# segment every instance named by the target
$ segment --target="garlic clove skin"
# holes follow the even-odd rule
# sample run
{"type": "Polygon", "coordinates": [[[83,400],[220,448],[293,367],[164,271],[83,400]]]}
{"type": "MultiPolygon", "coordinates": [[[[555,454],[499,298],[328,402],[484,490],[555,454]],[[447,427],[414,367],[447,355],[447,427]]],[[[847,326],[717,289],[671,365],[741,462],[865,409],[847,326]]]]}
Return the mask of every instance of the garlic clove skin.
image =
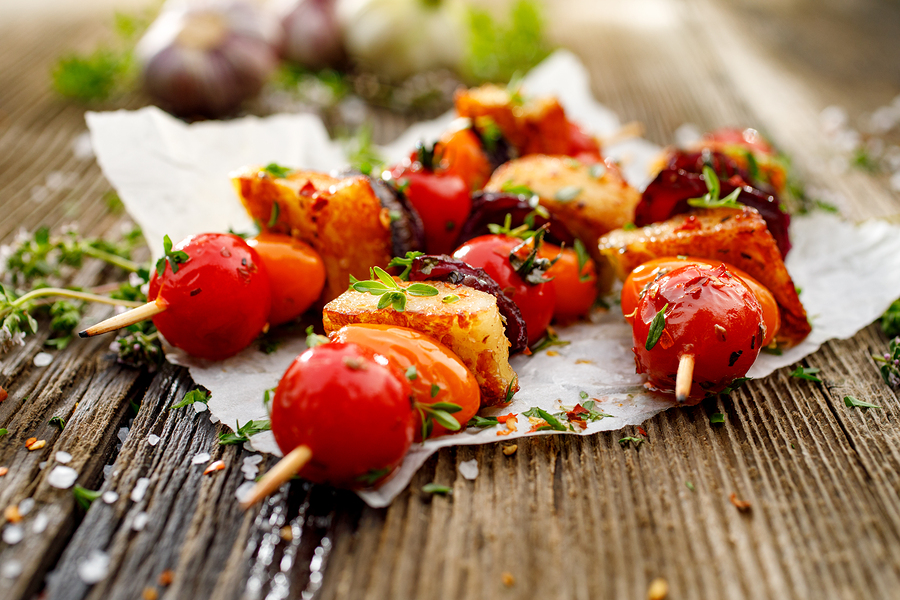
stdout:
{"type": "Polygon", "coordinates": [[[336,15],[336,0],[288,0],[280,6],[281,24],[284,31],[281,47],[281,56],[288,60],[298,63],[308,68],[317,70],[329,67],[339,67],[346,59],[343,37],[336,15]]]}
{"type": "Polygon", "coordinates": [[[146,91],[166,110],[183,117],[221,117],[234,114],[244,101],[257,95],[277,65],[276,45],[280,40],[280,30],[275,19],[246,2],[236,1],[208,0],[194,3],[168,4],[136,47],[136,54],[143,67],[143,80],[146,91]]]}

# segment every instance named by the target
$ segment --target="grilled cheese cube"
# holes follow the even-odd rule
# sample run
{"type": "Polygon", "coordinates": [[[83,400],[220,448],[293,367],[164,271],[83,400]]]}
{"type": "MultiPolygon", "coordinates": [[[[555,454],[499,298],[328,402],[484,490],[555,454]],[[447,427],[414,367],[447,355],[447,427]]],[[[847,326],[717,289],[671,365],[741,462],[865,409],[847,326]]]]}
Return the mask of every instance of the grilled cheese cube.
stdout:
{"type": "MultiPolygon", "coordinates": [[[[500,406],[506,404],[507,390],[518,391],[517,377],[509,362],[509,342],[505,336],[504,325],[494,296],[468,287],[441,282],[420,282],[437,288],[439,294],[427,297],[408,295],[405,311],[399,312],[390,307],[377,309],[381,296],[349,290],[326,305],[323,311],[323,321],[326,332],[330,333],[348,324],[361,323],[392,325],[411,328],[431,336],[453,350],[476,377],[482,394],[482,406],[500,406]],[[459,297],[458,301],[446,303],[442,300],[451,294],[459,297]]],[[[407,287],[409,282],[397,282],[400,286],[407,287]]]]}
{"type": "Polygon", "coordinates": [[[654,258],[683,255],[725,262],[743,270],[771,291],[779,306],[781,327],[775,338],[777,342],[786,346],[793,346],[805,339],[811,330],[804,307],[800,301],[794,284],[785,266],[775,241],[758,212],[749,206],[741,209],[702,209],[690,214],[679,214],[666,221],[631,230],[616,230],[599,239],[598,249],[608,260],[619,278],[623,280],[638,266],[654,258]]]}
{"type": "Polygon", "coordinates": [[[321,255],[326,271],[326,282],[320,302],[324,304],[342,293],[349,286],[350,276],[366,279],[372,266],[386,266],[392,256],[391,218],[388,210],[383,207],[367,179],[361,175],[339,179],[318,172],[298,171],[292,173],[286,178],[275,178],[259,168],[249,168],[234,176],[232,181],[247,211],[260,225],[264,231],[288,234],[311,245],[321,255]]]}

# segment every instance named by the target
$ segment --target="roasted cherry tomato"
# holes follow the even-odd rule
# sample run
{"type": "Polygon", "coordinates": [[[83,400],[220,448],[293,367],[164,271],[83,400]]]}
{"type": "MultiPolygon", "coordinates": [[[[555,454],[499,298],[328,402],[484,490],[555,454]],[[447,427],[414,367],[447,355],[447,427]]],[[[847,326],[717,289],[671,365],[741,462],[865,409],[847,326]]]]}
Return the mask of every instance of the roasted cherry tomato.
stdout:
{"type": "Polygon", "coordinates": [[[410,386],[405,376],[384,357],[355,344],[330,343],[316,346],[304,352],[293,361],[279,382],[272,405],[271,422],[273,435],[285,455],[300,445],[310,447],[312,459],[299,471],[299,475],[314,482],[352,488],[368,487],[386,478],[402,461],[413,439],[415,416],[410,399],[410,386]]]}
{"type": "Polygon", "coordinates": [[[248,241],[248,245],[257,251],[268,273],[271,285],[271,307],[269,319],[270,325],[278,325],[291,321],[309,309],[321,294],[325,281],[326,274],[322,259],[311,246],[288,235],[272,233],[263,233],[248,241]]]}
{"type": "Polygon", "coordinates": [[[764,337],[762,310],[754,294],[722,264],[716,267],[694,264],[678,268],[656,280],[638,302],[633,327],[634,350],[638,373],[647,373],[650,386],[662,390],[674,390],[680,358],[691,355],[694,361],[690,398],[703,398],[705,394],[719,392],[736,379],[745,375],[757,357],[764,337]],[[651,338],[651,329],[660,332],[651,338]]]}
{"type": "MultiPolygon", "coordinates": [[[[635,269],[624,282],[621,297],[621,307],[627,321],[632,324],[634,320],[634,312],[640,297],[656,279],[678,268],[691,264],[699,264],[716,267],[723,262],[691,257],[663,257],[646,262],[635,269]]],[[[769,346],[780,328],[780,313],[778,305],[771,292],[764,286],[745,272],[727,263],[726,268],[741,279],[757,297],[763,312],[763,320],[766,330],[762,346],[769,346]]]]}
{"type": "Polygon", "coordinates": [[[469,186],[463,178],[456,174],[435,172],[432,166],[434,158],[433,151],[429,151],[420,146],[417,152],[418,160],[412,161],[399,165],[390,170],[390,177],[397,190],[401,192],[421,217],[425,232],[425,252],[429,254],[447,254],[454,248],[462,227],[469,215],[471,208],[471,199],[469,186]]]}
{"type": "Polygon", "coordinates": [[[250,344],[267,324],[270,308],[270,282],[265,268],[257,252],[238,236],[228,234],[208,233],[189,237],[172,248],[172,255],[163,263],[165,268],[161,276],[154,270],[150,283],[148,298],[165,307],[165,311],[153,317],[154,324],[167,341],[193,355],[204,359],[220,360],[235,354],[250,344]],[[179,252],[185,253],[188,257],[185,261],[179,252]]]}
{"type": "Polygon", "coordinates": [[[547,276],[552,278],[550,284],[554,287],[556,299],[554,317],[561,320],[569,320],[576,319],[588,313],[596,300],[598,294],[596,273],[593,260],[582,253],[581,258],[574,248],[563,248],[550,244],[543,244],[537,254],[541,257],[556,261],[547,272],[547,276]]]}
{"type": "Polygon", "coordinates": [[[602,162],[601,150],[597,139],[589,135],[577,124],[570,122],[568,124],[569,144],[568,155],[574,157],[582,162],[589,164],[602,162]]]}
{"type": "MultiPolygon", "coordinates": [[[[454,252],[453,257],[464,261],[473,266],[481,268],[494,279],[506,295],[516,303],[526,324],[528,343],[533,344],[542,338],[552,318],[557,294],[549,281],[542,283],[543,277],[538,271],[533,270],[520,274],[510,260],[510,255],[514,249],[519,248],[519,252],[527,254],[530,250],[520,239],[503,235],[487,235],[473,238],[461,246],[454,252]]],[[[519,255],[519,260],[526,261],[528,257],[519,255]]]]}
{"type": "Polygon", "coordinates": [[[445,133],[435,147],[435,163],[439,173],[457,175],[465,181],[471,191],[482,189],[494,170],[491,163],[483,148],[480,138],[470,127],[445,133]]]}
{"type": "Polygon", "coordinates": [[[449,415],[459,426],[454,431],[464,427],[480,408],[480,390],[474,375],[451,350],[436,340],[422,333],[408,328],[374,324],[352,324],[332,333],[330,337],[335,342],[354,343],[373,350],[387,359],[405,373],[410,384],[420,425],[416,428],[415,441],[443,435],[452,431],[439,423],[449,415]],[[438,409],[447,414],[435,414],[438,409]]]}

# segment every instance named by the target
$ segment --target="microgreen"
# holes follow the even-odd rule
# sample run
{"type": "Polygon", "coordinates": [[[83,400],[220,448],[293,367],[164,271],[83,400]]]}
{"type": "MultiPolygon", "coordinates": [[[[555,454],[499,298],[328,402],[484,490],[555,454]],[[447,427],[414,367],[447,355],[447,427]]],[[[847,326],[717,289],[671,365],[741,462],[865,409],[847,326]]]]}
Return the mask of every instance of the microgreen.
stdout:
{"type": "Polygon", "coordinates": [[[703,175],[708,191],[702,198],[692,198],[687,201],[690,206],[704,208],[741,208],[742,206],[737,200],[740,194],[741,188],[737,188],[725,198],[720,198],[721,186],[719,179],[714,170],[708,165],[704,165],[703,170],[703,175]]]}
{"type": "Polygon", "coordinates": [[[190,258],[186,252],[179,250],[173,252],[173,244],[169,236],[165,235],[163,240],[164,252],[164,256],[157,261],[156,266],[157,275],[162,276],[165,271],[167,262],[171,266],[173,274],[178,272],[180,264],[187,262],[190,258]]]}
{"type": "Polygon", "coordinates": [[[101,491],[89,490],[81,486],[76,484],[73,489],[73,496],[80,507],[86,511],[89,509],[93,501],[101,497],[102,493],[101,491]]]}
{"type": "Polygon", "coordinates": [[[186,393],[181,401],[171,406],[170,410],[182,408],[187,406],[191,406],[195,403],[200,402],[207,405],[210,396],[210,392],[199,389],[195,389],[186,393]]]}
{"type": "Polygon", "coordinates": [[[823,383],[816,375],[821,369],[809,367],[807,368],[799,367],[789,374],[790,376],[795,378],[802,379],[818,383],[823,383]]]}
{"type": "Polygon", "coordinates": [[[233,432],[219,434],[219,445],[231,445],[242,444],[249,441],[251,437],[261,432],[271,430],[271,425],[270,420],[265,419],[263,420],[250,420],[242,426],[236,421],[236,430],[233,432]]]}
{"type": "Polygon", "coordinates": [[[630,231],[638,229],[637,228],[637,226],[632,222],[628,222],[623,225],[622,229],[626,231],[630,231]]]}
{"type": "Polygon", "coordinates": [[[452,494],[452,489],[448,486],[432,482],[432,483],[425,484],[422,488],[422,492],[428,494],[432,494],[445,495],[452,494]]]}
{"type": "Polygon", "coordinates": [[[653,349],[659,340],[665,328],[666,323],[665,318],[665,312],[669,306],[667,302],[660,311],[656,314],[651,322],[648,332],[648,336],[645,344],[645,348],[648,352],[653,349]]]}
{"type": "Polygon", "coordinates": [[[286,178],[295,170],[292,169],[273,162],[268,164],[262,168],[262,171],[275,178],[281,179],[286,178]]]}
{"type": "Polygon", "coordinates": [[[882,408],[882,407],[859,400],[857,398],[848,395],[843,398],[845,405],[852,408],[855,407],[866,409],[873,408],[882,408]]]}

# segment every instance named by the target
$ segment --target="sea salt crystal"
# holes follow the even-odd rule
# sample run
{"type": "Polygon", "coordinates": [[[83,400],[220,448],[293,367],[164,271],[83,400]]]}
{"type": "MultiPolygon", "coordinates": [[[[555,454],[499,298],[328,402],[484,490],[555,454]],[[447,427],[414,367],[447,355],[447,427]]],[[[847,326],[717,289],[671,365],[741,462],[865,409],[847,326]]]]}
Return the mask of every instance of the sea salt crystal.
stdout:
{"type": "Polygon", "coordinates": [[[205,411],[209,408],[208,407],[206,403],[197,401],[193,403],[193,408],[195,412],[196,413],[200,413],[205,411]]]}
{"type": "Polygon", "coordinates": [[[2,535],[2,541],[9,545],[14,545],[20,542],[24,537],[24,531],[21,526],[14,524],[8,524],[4,529],[2,535]]]}
{"type": "Polygon", "coordinates": [[[138,479],[131,493],[130,497],[132,501],[136,502],[140,502],[143,498],[148,488],[150,483],[150,478],[143,477],[138,479]]]}
{"type": "Polygon", "coordinates": [[[103,471],[104,479],[108,479],[112,473],[113,465],[106,465],[103,467],[103,471]]]}
{"type": "Polygon", "coordinates": [[[36,354],[33,360],[33,364],[37,367],[44,367],[49,365],[53,360],[53,355],[45,352],[40,352],[36,354]]]}
{"type": "Polygon", "coordinates": [[[68,464],[72,460],[72,456],[70,453],[63,451],[59,451],[55,454],[55,458],[58,463],[64,464],[68,464]]]}
{"type": "Polygon", "coordinates": [[[210,461],[211,455],[205,451],[194,456],[191,461],[193,465],[198,465],[206,463],[210,461]]]}
{"type": "Polygon", "coordinates": [[[9,579],[15,579],[20,575],[23,569],[22,563],[16,560],[8,560],[0,568],[0,576],[9,579]]]}
{"type": "Polygon", "coordinates": [[[37,185],[33,187],[32,186],[30,196],[32,201],[38,204],[42,203],[47,200],[51,193],[51,191],[46,187],[42,185],[37,185]]]}
{"type": "Polygon", "coordinates": [[[474,480],[478,475],[479,470],[478,467],[477,459],[473,459],[459,463],[458,470],[463,477],[468,480],[474,480]]]}
{"type": "Polygon", "coordinates": [[[251,441],[246,441],[242,446],[245,451],[250,452],[256,452],[256,450],[252,445],[251,441]]]}
{"type": "Polygon", "coordinates": [[[48,462],[49,461],[42,461],[38,464],[39,468],[40,469],[42,470],[47,466],[48,462]]]}
{"type": "Polygon", "coordinates": [[[94,158],[94,153],[89,132],[84,132],[78,135],[72,142],[72,151],[75,157],[80,160],[88,160],[94,158]]]}
{"type": "Polygon", "coordinates": [[[22,500],[18,505],[18,509],[20,516],[24,517],[29,514],[34,507],[35,503],[34,499],[29,497],[22,500]]]}
{"type": "Polygon", "coordinates": [[[235,494],[236,497],[239,502],[243,502],[243,501],[255,486],[255,482],[251,481],[245,481],[236,489],[235,494]]]}
{"type": "Polygon", "coordinates": [[[245,479],[250,480],[254,480],[256,477],[259,471],[258,467],[251,465],[244,465],[241,470],[244,475],[245,479]]]}
{"type": "Polygon", "coordinates": [[[70,489],[77,479],[78,475],[77,471],[70,467],[58,465],[53,468],[48,477],[48,483],[53,487],[60,489],[70,489]]]}
{"type": "Polygon", "coordinates": [[[135,531],[142,531],[145,527],[149,521],[149,514],[143,511],[136,514],[133,520],[132,525],[132,529],[135,531]]]}
{"type": "Polygon", "coordinates": [[[152,446],[156,446],[160,440],[161,438],[157,435],[153,434],[149,434],[151,435],[148,435],[147,440],[148,444],[152,446]]]}
{"type": "Polygon", "coordinates": [[[52,171],[47,176],[45,180],[45,185],[49,190],[54,191],[71,188],[78,179],[78,175],[75,173],[59,171],[52,171]]]}
{"type": "Polygon", "coordinates": [[[107,491],[102,494],[101,498],[104,503],[108,504],[112,504],[116,502],[119,498],[119,494],[114,491],[107,491]]]}
{"type": "Polygon", "coordinates": [[[260,454],[255,454],[246,457],[242,460],[244,465],[258,465],[263,461],[264,457],[260,454]]]}
{"type": "Polygon", "coordinates": [[[110,559],[106,553],[98,550],[92,550],[88,556],[80,561],[77,567],[77,571],[79,576],[84,583],[90,584],[94,584],[99,582],[106,578],[109,569],[110,559]]]}
{"type": "Polygon", "coordinates": [[[209,419],[210,423],[216,424],[220,422],[220,418],[214,415],[210,412],[209,419]]]}
{"type": "Polygon", "coordinates": [[[32,531],[36,534],[43,533],[46,529],[49,523],[49,518],[45,513],[41,513],[37,515],[32,523],[32,531]]]}
{"type": "Polygon", "coordinates": [[[124,443],[129,433],[129,429],[127,427],[123,427],[118,430],[117,435],[118,438],[120,442],[124,443]]]}
{"type": "Polygon", "coordinates": [[[674,133],[674,137],[675,143],[678,147],[685,148],[700,140],[702,133],[698,126],[692,123],[685,123],[678,127],[674,133]]]}

